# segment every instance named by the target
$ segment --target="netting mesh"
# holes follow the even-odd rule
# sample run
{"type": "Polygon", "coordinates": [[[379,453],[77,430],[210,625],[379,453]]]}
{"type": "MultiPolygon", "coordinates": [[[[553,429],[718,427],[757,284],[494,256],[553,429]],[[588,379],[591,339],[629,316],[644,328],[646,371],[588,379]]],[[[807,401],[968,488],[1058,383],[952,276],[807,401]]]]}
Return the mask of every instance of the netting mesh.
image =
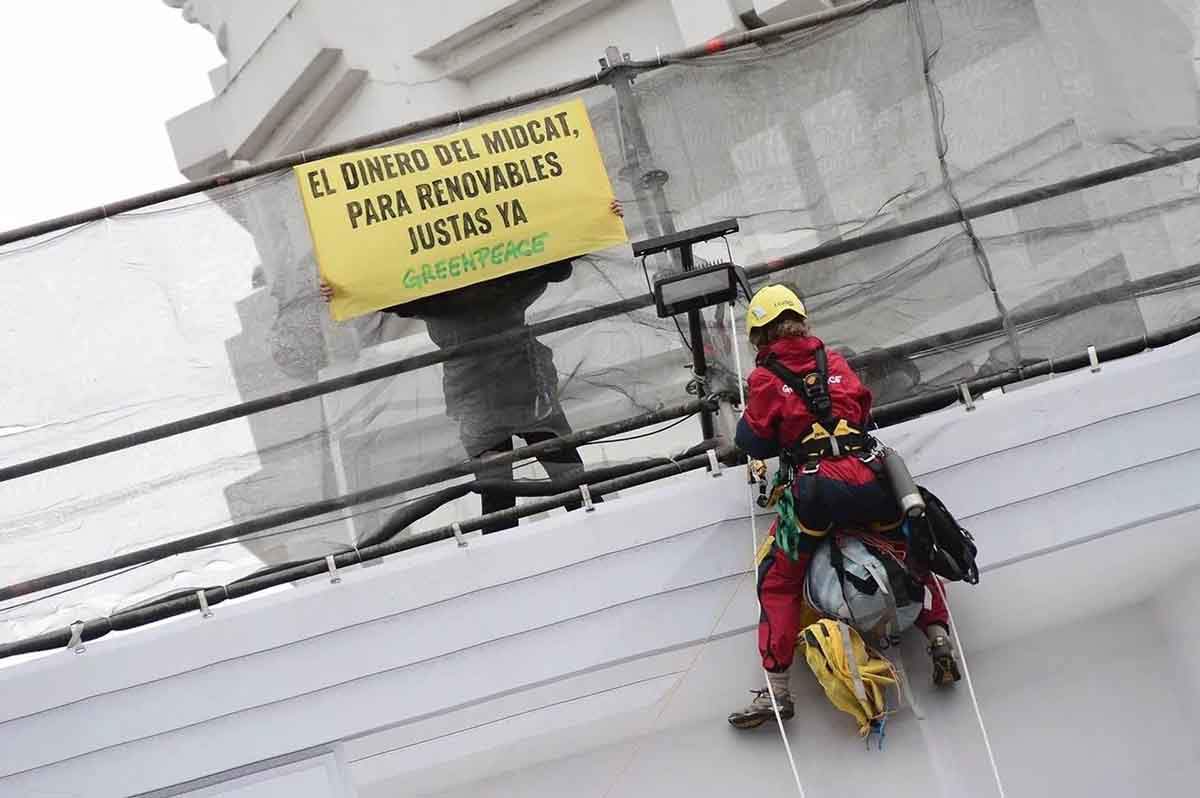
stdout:
{"type": "MultiPolygon", "coordinates": [[[[671,65],[583,93],[633,240],[735,216],[742,233],[697,248],[701,261],[755,264],[1177,148],[1200,137],[1196,14],[1187,0],[1089,3],[1024,0],[921,0],[718,56],[671,65]]],[[[0,456],[6,465],[438,349],[424,320],[377,314],[340,325],[330,321],[318,294],[310,241],[294,180],[286,172],[0,249],[10,380],[0,456]]],[[[485,361],[434,366],[1,485],[5,550],[0,579],[5,584],[278,510],[414,476],[460,461],[490,433],[588,428],[684,399],[691,375],[686,328],[647,309],[527,340],[530,389],[478,419],[443,391],[463,374],[488,373],[485,361]]],[[[1199,316],[1200,169],[1188,163],[779,272],[807,299],[818,332],[829,344],[857,354],[924,341],[910,356],[876,359],[865,376],[882,403],[1168,327],[1199,316]],[[955,332],[983,321],[989,331],[964,339],[955,332]]],[[[225,583],[267,565],[344,549],[375,529],[395,506],[431,490],[424,488],[340,514],[151,565],[2,613],[0,637],[10,639],[111,611],[177,588],[225,583]]],[[[647,278],[679,266],[665,255],[641,264],[621,248],[578,259],[568,280],[537,286],[505,324],[511,329],[647,293],[647,278]]],[[[692,421],[647,439],[583,449],[590,465],[675,450],[700,438],[692,421]]],[[[705,313],[705,343],[718,381],[734,377],[725,308],[705,313]]],[[[478,498],[467,496],[420,522],[427,528],[478,514],[478,498]]],[[[533,465],[517,469],[519,477],[544,474],[533,465]]]]}

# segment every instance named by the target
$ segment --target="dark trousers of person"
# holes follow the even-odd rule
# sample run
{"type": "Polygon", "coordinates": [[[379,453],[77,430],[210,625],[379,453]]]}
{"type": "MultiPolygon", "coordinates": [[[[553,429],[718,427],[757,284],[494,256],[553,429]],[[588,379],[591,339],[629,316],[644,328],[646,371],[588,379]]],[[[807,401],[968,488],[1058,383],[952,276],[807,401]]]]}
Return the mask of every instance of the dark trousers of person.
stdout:
{"type": "MultiPolygon", "coordinates": [[[[570,477],[583,470],[583,462],[575,446],[537,457],[550,479],[570,477]]],[[[516,497],[510,494],[486,491],[481,493],[481,508],[484,515],[516,507],[516,497]]],[[[512,479],[512,464],[502,464],[479,469],[477,476],[484,479],[512,479]]],[[[559,436],[549,432],[516,433],[528,445],[533,445],[554,439],[559,436]]],[[[518,519],[514,519],[492,523],[483,528],[483,534],[489,534],[518,526],[518,519]]],[[[484,456],[513,452],[513,437],[488,448],[484,456]]],[[[577,501],[564,505],[568,511],[578,510],[583,504],[577,501]]],[[[600,497],[596,497],[595,502],[601,501],[600,497]]]]}

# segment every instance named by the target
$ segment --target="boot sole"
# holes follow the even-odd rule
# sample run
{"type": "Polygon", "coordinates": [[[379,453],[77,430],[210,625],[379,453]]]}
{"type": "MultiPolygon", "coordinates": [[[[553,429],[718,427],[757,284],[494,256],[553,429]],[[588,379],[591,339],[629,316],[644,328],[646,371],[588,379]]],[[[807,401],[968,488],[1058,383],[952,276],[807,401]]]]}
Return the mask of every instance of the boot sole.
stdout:
{"type": "MultiPolygon", "coordinates": [[[[774,720],[774,713],[764,715],[747,716],[736,719],[732,716],[727,719],[730,725],[738,729],[745,730],[757,728],[767,722],[774,720]]],[[[780,714],[780,718],[785,721],[791,720],[794,716],[794,710],[790,711],[781,709],[780,714]]]]}
{"type": "Polygon", "coordinates": [[[757,728],[765,723],[768,718],[756,716],[751,718],[739,719],[729,718],[728,721],[730,725],[739,730],[747,730],[757,728]]]}

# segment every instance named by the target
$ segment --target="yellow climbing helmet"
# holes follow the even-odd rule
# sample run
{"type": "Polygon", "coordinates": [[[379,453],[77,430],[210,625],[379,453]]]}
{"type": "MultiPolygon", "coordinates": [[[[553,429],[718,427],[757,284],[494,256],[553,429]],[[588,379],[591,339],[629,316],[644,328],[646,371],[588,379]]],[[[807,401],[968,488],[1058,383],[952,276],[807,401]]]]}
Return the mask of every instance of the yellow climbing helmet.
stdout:
{"type": "Polygon", "coordinates": [[[754,295],[750,302],[747,314],[747,332],[752,334],[754,330],[768,325],[786,311],[796,312],[801,318],[807,318],[806,310],[802,302],[794,292],[785,286],[776,284],[765,286],[754,295]]]}

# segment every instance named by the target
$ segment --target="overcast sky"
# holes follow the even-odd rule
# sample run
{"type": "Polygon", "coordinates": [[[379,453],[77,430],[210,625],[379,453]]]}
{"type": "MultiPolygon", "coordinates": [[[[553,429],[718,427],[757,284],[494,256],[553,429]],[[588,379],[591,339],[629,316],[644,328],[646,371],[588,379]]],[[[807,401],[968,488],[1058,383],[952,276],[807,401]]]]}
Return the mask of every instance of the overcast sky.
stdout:
{"type": "Polygon", "coordinates": [[[0,34],[0,89],[4,110],[0,126],[4,190],[0,192],[0,231],[181,182],[165,127],[166,120],[212,97],[206,73],[223,61],[210,34],[158,0],[36,0],[5,3],[0,34]]]}

